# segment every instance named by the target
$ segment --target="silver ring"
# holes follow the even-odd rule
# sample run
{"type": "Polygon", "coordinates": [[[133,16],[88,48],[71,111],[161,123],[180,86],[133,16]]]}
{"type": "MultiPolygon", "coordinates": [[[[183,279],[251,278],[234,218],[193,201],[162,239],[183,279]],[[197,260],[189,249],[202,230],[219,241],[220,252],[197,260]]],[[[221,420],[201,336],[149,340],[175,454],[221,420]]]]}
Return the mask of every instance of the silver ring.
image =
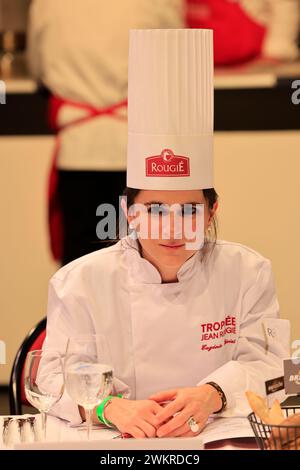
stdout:
{"type": "Polygon", "coordinates": [[[188,419],[187,423],[189,426],[191,430],[191,431],[195,433],[199,431],[200,427],[199,426],[195,420],[193,416],[192,416],[188,419]]]}

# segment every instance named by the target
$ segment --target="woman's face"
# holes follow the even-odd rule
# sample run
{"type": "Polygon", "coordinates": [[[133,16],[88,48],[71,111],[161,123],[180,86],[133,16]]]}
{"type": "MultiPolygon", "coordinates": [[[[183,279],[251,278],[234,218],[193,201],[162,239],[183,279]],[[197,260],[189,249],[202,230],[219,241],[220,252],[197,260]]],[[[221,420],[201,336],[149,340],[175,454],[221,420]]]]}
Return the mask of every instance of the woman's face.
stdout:
{"type": "Polygon", "coordinates": [[[134,203],[136,208],[140,203],[144,209],[142,213],[138,213],[138,217],[129,214],[128,219],[129,223],[135,224],[135,228],[142,248],[143,256],[162,265],[169,266],[178,266],[182,264],[198,250],[196,243],[192,243],[203,236],[209,225],[211,219],[217,208],[216,202],[213,209],[209,211],[208,204],[204,197],[202,190],[182,190],[178,191],[152,190],[141,190],[136,197],[134,203]],[[141,224],[136,224],[138,220],[145,223],[142,231],[141,224]],[[199,231],[203,232],[202,236],[199,231]]]}

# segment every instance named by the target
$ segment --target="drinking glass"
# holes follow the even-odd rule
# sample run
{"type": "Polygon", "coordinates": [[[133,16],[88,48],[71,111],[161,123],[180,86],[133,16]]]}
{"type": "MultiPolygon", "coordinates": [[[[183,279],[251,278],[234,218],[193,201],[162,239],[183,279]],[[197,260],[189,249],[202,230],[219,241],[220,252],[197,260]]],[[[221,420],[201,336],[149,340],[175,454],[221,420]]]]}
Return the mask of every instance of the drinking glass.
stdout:
{"type": "Polygon", "coordinates": [[[47,414],[51,408],[62,396],[64,389],[64,380],[62,359],[59,353],[55,351],[45,350],[35,350],[28,352],[25,364],[24,382],[26,398],[30,404],[39,410],[42,420],[42,426],[43,438],[46,439],[46,430],[47,414]]]}
{"type": "Polygon", "coordinates": [[[65,382],[67,393],[79,406],[83,407],[85,411],[87,430],[87,439],[90,439],[91,422],[93,409],[106,397],[111,393],[113,380],[113,369],[111,363],[111,357],[107,341],[103,335],[78,335],[68,339],[64,368],[65,382]]]}

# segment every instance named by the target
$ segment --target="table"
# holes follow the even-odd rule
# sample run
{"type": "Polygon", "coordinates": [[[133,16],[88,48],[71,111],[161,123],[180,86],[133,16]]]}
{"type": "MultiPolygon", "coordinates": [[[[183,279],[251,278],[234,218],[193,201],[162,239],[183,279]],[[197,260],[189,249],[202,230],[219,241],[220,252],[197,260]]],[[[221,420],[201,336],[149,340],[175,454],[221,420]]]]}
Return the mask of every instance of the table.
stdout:
{"type": "MultiPolygon", "coordinates": [[[[219,438],[227,427],[229,430],[234,428],[232,421],[235,425],[235,431],[231,431],[235,435],[243,434],[243,429],[245,429],[245,437],[230,438],[222,439],[212,442],[205,443],[205,449],[210,450],[258,450],[257,446],[251,432],[247,427],[247,420],[242,418],[237,418],[245,421],[240,421],[243,427],[232,418],[220,418],[210,423],[200,435],[193,438],[194,443],[192,449],[197,450],[203,448],[203,441],[209,440],[214,435],[219,438]]],[[[47,427],[47,445],[53,449],[57,448],[64,449],[75,449],[86,448],[86,433],[85,424],[74,427],[70,427],[69,423],[52,416],[48,416],[47,427]]],[[[15,443],[25,444],[28,448],[33,447],[38,448],[42,442],[41,419],[40,415],[23,415],[14,417],[16,419],[10,429],[8,439],[8,446],[4,445],[3,440],[3,433],[1,430],[0,443],[0,450],[8,450],[14,448],[15,443]],[[36,416],[35,435],[37,442],[34,442],[34,437],[30,426],[27,422],[22,431],[22,439],[21,437],[17,420],[19,418],[31,417],[36,416]]],[[[94,426],[91,432],[91,449],[97,449],[97,441],[109,441],[118,436],[119,432],[100,425],[94,426]]],[[[122,440],[122,448],[131,447],[136,444],[136,440],[131,440],[130,445],[127,439],[128,444],[122,440]]],[[[0,426],[2,431],[5,416],[0,416],[0,426]]],[[[114,439],[114,446],[121,439],[114,439]]],[[[166,444],[166,439],[161,439],[160,442],[166,444]]],[[[106,448],[109,449],[109,443],[106,448]]]]}

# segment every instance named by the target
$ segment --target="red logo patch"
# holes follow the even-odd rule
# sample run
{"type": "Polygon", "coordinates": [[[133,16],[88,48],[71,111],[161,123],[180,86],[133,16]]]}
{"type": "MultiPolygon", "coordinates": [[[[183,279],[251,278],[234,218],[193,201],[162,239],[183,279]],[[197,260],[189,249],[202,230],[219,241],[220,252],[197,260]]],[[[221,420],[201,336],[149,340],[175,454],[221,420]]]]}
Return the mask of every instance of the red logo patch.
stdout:
{"type": "Polygon", "coordinates": [[[173,177],[190,176],[189,157],[174,155],[173,151],[169,149],[164,149],[160,155],[148,157],[145,159],[146,165],[146,176],[153,177],[173,177]]]}
{"type": "Polygon", "coordinates": [[[218,349],[222,347],[227,344],[235,344],[236,340],[233,335],[237,335],[236,326],[236,317],[234,316],[227,315],[224,320],[209,323],[201,324],[201,342],[209,341],[209,344],[201,344],[201,349],[203,350],[210,351],[214,349],[218,349]],[[216,344],[213,340],[222,341],[216,344]]]}

